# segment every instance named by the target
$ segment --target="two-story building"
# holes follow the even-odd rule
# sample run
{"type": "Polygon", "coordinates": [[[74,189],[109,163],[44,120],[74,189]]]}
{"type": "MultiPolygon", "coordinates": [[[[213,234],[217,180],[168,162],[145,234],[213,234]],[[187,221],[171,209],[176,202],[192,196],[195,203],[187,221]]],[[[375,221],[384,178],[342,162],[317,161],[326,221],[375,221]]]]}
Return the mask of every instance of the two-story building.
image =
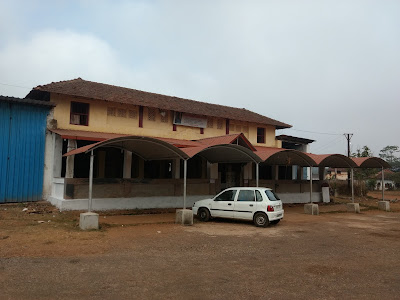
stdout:
{"type": "MultiPolygon", "coordinates": [[[[309,202],[310,184],[306,181],[307,175],[301,167],[316,166],[315,161],[300,152],[308,149],[307,145],[314,141],[288,136],[276,137],[276,130],[292,127],[287,124],[264,116],[268,111],[267,104],[264,111],[257,113],[244,109],[190,100],[88,81],[79,78],[35,87],[26,97],[32,99],[50,101],[56,105],[48,120],[46,143],[44,185],[44,197],[63,209],[84,209],[87,205],[90,155],[84,153],[92,149],[94,157],[93,168],[93,193],[95,209],[170,207],[181,207],[184,174],[187,175],[187,192],[189,205],[196,200],[216,193],[229,186],[249,186],[258,184],[274,188],[285,202],[309,202]],[[100,144],[113,138],[120,138],[119,142],[100,144]],[[287,146],[288,150],[282,149],[282,142],[287,146]]],[[[320,186],[315,183],[315,202],[320,200],[320,186]]]]}

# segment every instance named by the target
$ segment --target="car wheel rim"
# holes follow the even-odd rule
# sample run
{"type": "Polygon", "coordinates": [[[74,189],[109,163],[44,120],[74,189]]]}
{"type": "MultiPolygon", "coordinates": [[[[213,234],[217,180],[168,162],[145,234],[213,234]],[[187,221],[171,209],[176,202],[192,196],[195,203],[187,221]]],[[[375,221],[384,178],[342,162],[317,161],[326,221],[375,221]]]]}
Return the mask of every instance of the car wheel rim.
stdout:
{"type": "Polygon", "coordinates": [[[258,225],[262,225],[265,224],[265,218],[262,216],[258,216],[256,221],[258,225]]]}

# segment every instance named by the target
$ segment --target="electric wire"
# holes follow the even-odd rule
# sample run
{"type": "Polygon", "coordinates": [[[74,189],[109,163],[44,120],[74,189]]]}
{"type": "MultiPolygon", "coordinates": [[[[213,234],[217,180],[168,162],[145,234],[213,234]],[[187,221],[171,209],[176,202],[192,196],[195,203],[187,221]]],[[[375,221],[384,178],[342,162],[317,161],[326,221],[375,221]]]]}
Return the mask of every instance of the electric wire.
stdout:
{"type": "Polygon", "coordinates": [[[313,152],[321,152],[321,151],[326,149],[332,145],[333,144],[338,142],[342,139],[344,139],[344,137],[340,136],[341,137],[337,137],[331,140],[326,143],[325,143],[322,145],[316,147],[316,149],[313,149],[313,152]]]}
{"type": "Polygon", "coordinates": [[[286,129],[286,130],[290,130],[302,132],[312,133],[316,134],[331,135],[342,135],[342,133],[331,133],[319,132],[311,131],[303,130],[288,128],[290,129],[286,129]]]}
{"type": "Polygon", "coordinates": [[[21,86],[17,85],[8,84],[2,83],[0,81],[0,85],[8,86],[13,87],[15,87],[27,89],[31,89],[32,87],[21,86]]]}

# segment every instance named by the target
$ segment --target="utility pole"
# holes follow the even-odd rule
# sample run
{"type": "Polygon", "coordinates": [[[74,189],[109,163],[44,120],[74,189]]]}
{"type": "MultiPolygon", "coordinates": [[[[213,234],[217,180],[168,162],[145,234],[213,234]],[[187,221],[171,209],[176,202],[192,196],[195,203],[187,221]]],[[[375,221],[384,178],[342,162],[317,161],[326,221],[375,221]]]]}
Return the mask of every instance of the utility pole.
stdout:
{"type": "MultiPolygon", "coordinates": [[[[345,133],[344,136],[346,137],[347,141],[347,156],[350,157],[350,141],[353,135],[352,133],[345,133]]],[[[350,174],[349,169],[347,173],[348,177],[347,175],[348,185],[349,190],[350,188],[350,174]]]]}

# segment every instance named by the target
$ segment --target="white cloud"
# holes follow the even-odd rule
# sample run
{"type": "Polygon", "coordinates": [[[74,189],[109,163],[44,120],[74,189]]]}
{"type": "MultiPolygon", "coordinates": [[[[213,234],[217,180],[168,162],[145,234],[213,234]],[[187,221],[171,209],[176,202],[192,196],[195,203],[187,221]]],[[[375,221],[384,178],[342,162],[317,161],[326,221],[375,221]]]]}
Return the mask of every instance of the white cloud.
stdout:
{"type": "MultiPolygon", "coordinates": [[[[400,6],[399,1],[306,1],[141,1],[99,1],[85,0],[62,6],[49,1],[44,12],[51,18],[37,21],[33,29],[28,26],[37,11],[21,15],[20,19],[24,26],[0,30],[5,39],[0,42],[0,82],[29,87],[25,90],[0,85],[0,94],[23,96],[35,85],[79,77],[86,79],[154,92],[246,108],[293,125],[298,129],[337,133],[354,132],[353,145],[369,145],[376,153],[387,144],[397,144],[396,136],[381,128],[381,124],[393,131],[399,130],[397,120],[400,68],[400,24],[399,20],[400,6]],[[25,26],[24,34],[16,34],[25,26]]],[[[335,137],[289,131],[286,133],[318,140],[318,148],[330,143],[332,147],[324,147],[327,152],[343,152],[343,144],[331,140],[335,137]]],[[[14,5],[7,20],[15,19],[19,3],[14,5]]],[[[29,10],[35,10],[38,5],[32,5],[29,10]]]]}
{"type": "MultiPolygon", "coordinates": [[[[30,87],[55,81],[65,80],[80,77],[95,81],[99,80],[113,83],[118,81],[119,77],[126,76],[127,71],[118,59],[116,51],[109,46],[106,42],[90,34],[81,34],[66,30],[61,31],[53,30],[46,30],[33,35],[32,38],[26,41],[19,41],[8,44],[7,46],[0,50],[0,68],[2,71],[0,75],[0,82],[30,87]]],[[[17,94],[13,96],[24,96],[28,91],[15,89],[12,92],[17,94]]],[[[7,92],[5,86],[2,86],[2,93],[7,92]]],[[[7,88],[11,91],[11,86],[7,88]]]]}

